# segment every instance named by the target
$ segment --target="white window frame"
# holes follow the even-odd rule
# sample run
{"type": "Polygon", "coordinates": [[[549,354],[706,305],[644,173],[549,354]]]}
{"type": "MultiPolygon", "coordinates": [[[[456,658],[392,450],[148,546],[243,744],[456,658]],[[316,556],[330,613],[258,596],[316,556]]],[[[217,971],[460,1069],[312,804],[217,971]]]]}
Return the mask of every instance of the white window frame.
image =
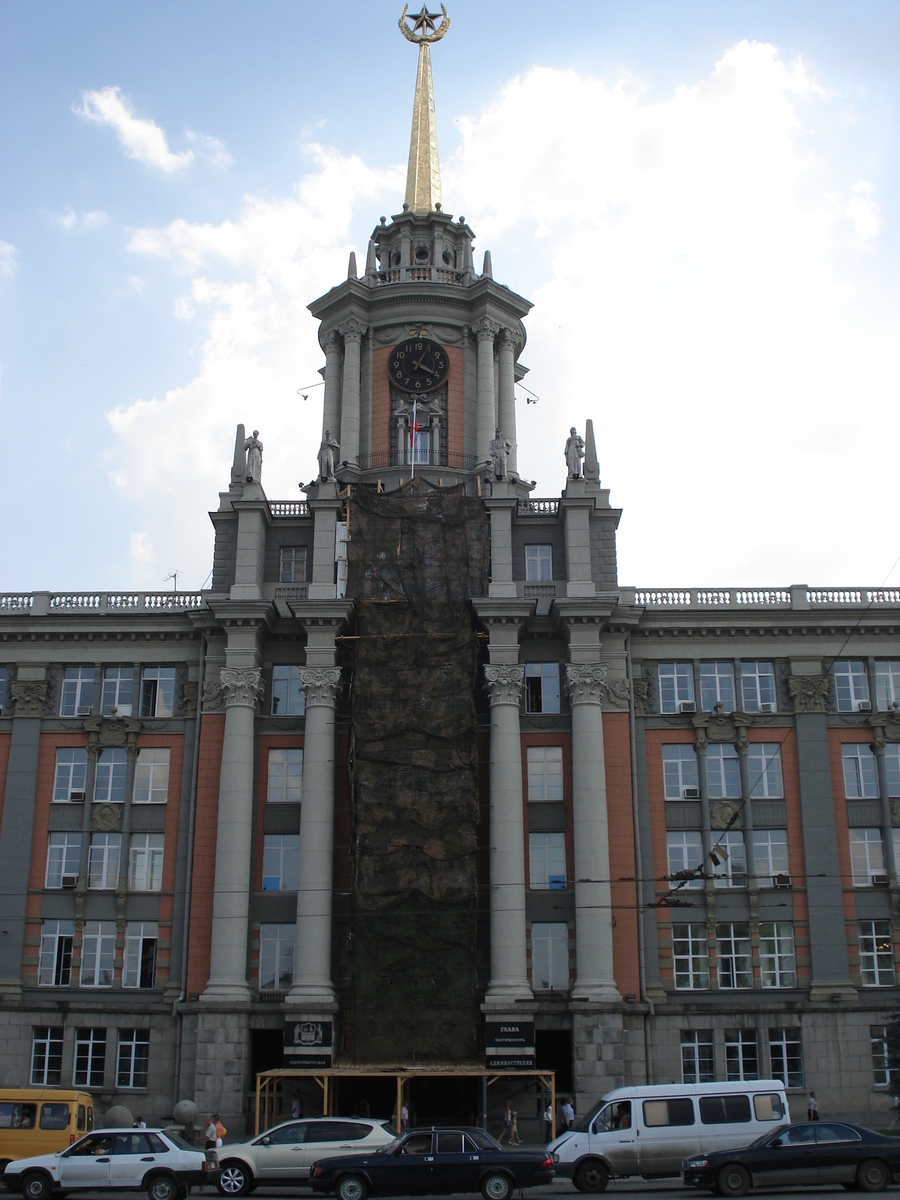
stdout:
{"type": "Polygon", "coordinates": [[[783,777],[780,744],[774,743],[749,742],[748,747],[747,763],[748,773],[749,791],[751,799],[782,799],[784,795],[783,777]]]}
{"type": "Polygon", "coordinates": [[[293,981],[294,975],[296,923],[265,923],[260,925],[259,946],[258,985],[260,992],[283,992],[289,989],[293,981]]]}
{"type": "Polygon", "coordinates": [[[712,712],[719,703],[722,712],[733,712],[736,707],[734,664],[729,660],[709,660],[699,662],[701,709],[705,712],[712,712]]]}
{"type": "Polygon", "coordinates": [[[859,958],[861,987],[880,987],[893,986],[895,982],[894,958],[891,920],[859,920],[858,925],[859,958]]]}
{"type": "Polygon", "coordinates": [[[870,1041],[872,1057],[874,1086],[888,1086],[893,1082],[890,1063],[889,1028],[886,1024],[876,1026],[870,1026],[870,1041]]]}
{"type": "Polygon", "coordinates": [[[746,847],[742,830],[729,830],[718,834],[712,834],[710,855],[712,874],[716,888],[747,888],[748,881],[746,847]],[[717,856],[722,861],[716,862],[717,856]]]}
{"type": "Polygon", "coordinates": [[[801,1031],[799,1027],[790,1028],[769,1028],[768,1035],[770,1058],[771,1077],[782,1081],[786,1088],[803,1088],[804,1078],[801,1031]]]}
{"type": "Polygon", "coordinates": [[[529,834],[529,886],[531,890],[565,890],[567,879],[565,834],[561,832],[538,832],[529,834]]]}
{"type": "Polygon", "coordinates": [[[680,709],[680,704],[694,704],[694,680],[692,662],[659,662],[658,667],[660,713],[677,713],[680,709]]]}
{"type": "Polygon", "coordinates": [[[86,921],[83,926],[80,977],[80,986],[95,988],[112,987],[113,981],[116,938],[116,926],[114,921],[86,921]]]}
{"type": "Polygon", "coordinates": [[[300,679],[301,666],[294,664],[274,664],[272,670],[271,714],[278,717],[293,716],[304,716],[306,697],[300,679]],[[279,695],[286,684],[287,691],[285,696],[279,695]],[[283,699],[284,707],[279,707],[283,699]]]}
{"type": "Polygon", "coordinates": [[[673,969],[674,985],[677,990],[709,990],[710,984],[708,938],[705,923],[679,923],[672,924],[673,954],[673,969]]]}
{"type": "Polygon", "coordinates": [[[132,834],[129,851],[128,880],[128,891],[143,892],[161,891],[164,861],[164,834],[143,832],[132,834]]]}
{"type": "Polygon", "coordinates": [[[48,889],[61,889],[63,876],[78,876],[80,869],[80,863],[82,836],[80,832],[54,832],[48,834],[48,850],[44,886],[48,889]]]}
{"type": "Polygon", "coordinates": [[[75,1049],[73,1064],[73,1086],[80,1088],[103,1088],[105,1079],[107,1032],[105,1028],[76,1028],[75,1049]]]}
{"type": "Polygon", "coordinates": [[[561,746],[527,746],[526,753],[528,798],[529,802],[557,802],[564,800],[563,750],[561,746]]]}
{"type": "Polygon", "coordinates": [[[263,845],[262,890],[277,892],[283,891],[294,892],[298,891],[299,859],[299,834],[264,834],[263,845]]]}
{"type": "Polygon", "coordinates": [[[95,770],[93,803],[124,803],[126,798],[127,776],[128,762],[125,748],[106,747],[101,749],[98,755],[95,770]]]}
{"type": "Polygon", "coordinates": [[[544,543],[525,544],[525,582],[550,582],[554,579],[553,568],[552,545],[544,543]]]}
{"type": "Polygon", "coordinates": [[[847,799],[875,799],[880,797],[877,769],[877,762],[871,745],[867,743],[842,743],[841,747],[845,794],[847,799]]]}
{"type": "Polygon", "coordinates": [[[86,794],[87,768],[87,749],[82,747],[61,747],[57,749],[54,780],[53,803],[71,803],[73,793],[79,793],[84,800],[86,794]]]}
{"type": "Polygon", "coordinates": [[[141,1090],[148,1088],[150,1039],[150,1029],[119,1029],[118,1036],[116,1078],[116,1089],[141,1090]]]}
{"type": "Polygon", "coordinates": [[[61,1083],[64,1040],[64,1027],[42,1026],[35,1026],[32,1030],[31,1080],[32,1086],[57,1086],[61,1083]]]}
{"type": "Polygon", "coordinates": [[[720,990],[738,990],[752,988],[753,982],[751,949],[749,924],[742,922],[717,923],[716,932],[716,952],[718,985],[720,990]]]}
{"type": "Polygon", "coordinates": [[[662,754],[664,789],[665,799],[674,801],[685,799],[684,793],[686,789],[694,789],[697,794],[694,798],[699,798],[699,770],[696,749],[693,743],[675,743],[662,745],[662,754]]]}
{"type": "Polygon", "coordinates": [[[793,926],[788,920],[777,922],[761,922],[759,928],[759,951],[761,984],[764,989],[795,988],[797,984],[793,926]]]}
{"type": "Polygon", "coordinates": [[[147,719],[171,718],[174,714],[175,700],[176,668],[168,666],[143,667],[141,678],[140,705],[140,717],[147,719]]]}
{"type": "Polygon", "coordinates": [[[666,836],[668,874],[670,885],[680,889],[699,889],[705,886],[703,875],[704,858],[701,832],[697,830],[668,830],[666,836]],[[697,871],[696,877],[692,878],[682,877],[676,878],[680,872],[697,871]]]}
{"type": "Polygon", "coordinates": [[[881,829],[877,827],[849,827],[849,845],[853,887],[870,887],[874,885],[876,875],[886,879],[887,870],[885,862],[885,848],[881,829]]]}
{"type": "Polygon", "coordinates": [[[133,709],[134,669],[132,665],[117,665],[104,668],[101,689],[101,715],[112,716],[112,709],[116,708],[116,717],[131,717],[133,709]]]}
{"type": "Polygon", "coordinates": [[[531,929],[532,970],[532,991],[536,993],[549,991],[558,992],[568,992],[570,987],[569,954],[569,931],[566,922],[532,922],[531,929]]]}
{"type": "Polygon", "coordinates": [[[708,799],[742,799],[739,756],[736,749],[731,743],[713,743],[707,747],[705,756],[707,791],[708,799]]]}
{"type": "Polygon", "coordinates": [[[560,675],[558,662],[525,663],[525,676],[524,697],[526,714],[558,714],[560,710],[560,675]],[[529,680],[539,680],[538,686],[529,685],[529,680]]]}
{"type": "Polygon", "coordinates": [[[306,582],[307,562],[307,546],[290,545],[292,546],[281,546],[279,550],[279,584],[290,584],[306,582]],[[297,569],[299,564],[301,570],[297,569]]]}
{"type": "Polygon", "coordinates": [[[726,1066],[726,1082],[734,1082],[756,1080],[760,1078],[759,1046],[757,1030],[739,1029],[737,1030],[726,1030],[724,1034],[726,1066]]]}
{"type": "Polygon", "coordinates": [[[870,704],[870,697],[865,660],[839,659],[833,663],[833,675],[836,707],[839,712],[850,712],[859,711],[859,706],[870,704]]]}
{"type": "Polygon", "coordinates": [[[303,749],[295,747],[274,747],[269,749],[267,763],[267,803],[301,803],[302,792],[303,749]]]}
{"type": "Polygon", "coordinates": [[[80,710],[93,710],[95,668],[92,666],[71,666],[63,668],[61,688],[59,713],[61,717],[73,717],[81,715],[80,710]]]}
{"type": "Polygon", "coordinates": [[[134,804],[167,804],[168,796],[170,765],[170,747],[143,747],[138,750],[136,758],[132,799],[134,804]]]}
{"type": "Polygon", "coordinates": [[[900,743],[887,743],[884,750],[884,759],[887,789],[888,798],[900,797],[900,743]]]}
{"type": "Polygon", "coordinates": [[[122,984],[123,989],[143,989],[148,990],[156,986],[159,927],[158,922],[144,921],[130,921],[126,923],[122,984]],[[152,979],[150,983],[142,982],[147,957],[151,957],[152,979]],[[152,942],[153,948],[149,948],[152,942]]]}
{"type": "Polygon", "coordinates": [[[68,920],[42,920],[38,970],[38,985],[42,987],[69,987],[71,980],[71,970],[74,939],[74,921],[68,920]]]}
{"type": "Polygon", "coordinates": [[[877,659],[875,663],[875,684],[876,708],[880,711],[891,711],[895,702],[900,701],[900,659],[877,659]]]}
{"type": "Polygon", "coordinates": [[[754,660],[741,663],[740,671],[742,711],[750,713],[758,713],[764,711],[777,712],[777,689],[775,680],[774,665],[771,661],[754,660]]]}
{"type": "Polygon", "coordinates": [[[682,1030],[680,1039],[681,1051],[682,1083],[686,1084],[697,1083],[710,1083],[716,1081],[715,1066],[714,1036],[712,1030],[682,1030]]]}
{"type": "Polygon", "coordinates": [[[2,715],[7,706],[7,695],[8,671],[5,666],[0,666],[0,715],[2,715]]]}
{"type": "Polygon", "coordinates": [[[88,869],[88,888],[94,890],[114,890],[118,884],[121,862],[122,834],[115,832],[93,832],[90,839],[88,869]]]}
{"type": "Polygon", "coordinates": [[[790,858],[786,829],[757,829],[753,831],[753,858],[758,885],[762,888],[774,888],[774,876],[779,875],[790,875],[790,858]]]}

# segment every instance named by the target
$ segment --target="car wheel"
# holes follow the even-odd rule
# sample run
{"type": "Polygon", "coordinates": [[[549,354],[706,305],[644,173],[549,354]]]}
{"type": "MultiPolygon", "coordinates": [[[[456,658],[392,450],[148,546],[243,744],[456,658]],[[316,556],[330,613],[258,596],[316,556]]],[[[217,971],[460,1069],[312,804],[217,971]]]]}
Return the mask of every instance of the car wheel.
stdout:
{"type": "Polygon", "coordinates": [[[217,1186],[220,1194],[232,1197],[243,1196],[253,1189],[254,1180],[251,1172],[244,1164],[236,1160],[226,1160],[222,1165],[221,1175],[217,1186]]]}
{"type": "Polygon", "coordinates": [[[736,1163],[725,1165],[718,1173],[716,1182],[719,1194],[727,1196],[736,1197],[745,1195],[749,1189],[751,1184],[750,1175],[744,1167],[736,1163]]]}
{"type": "Polygon", "coordinates": [[[579,1191],[587,1193],[598,1193],[606,1190],[610,1173],[602,1163],[595,1161],[589,1161],[580,1165],[575,1172],[573,1179],[574,1185],[579,1191]]]}
{"type": "Polygon", "coordinates": [[[508,1176],[500,1172],[494,1172],[485,1177],[481,1185],[481,1192],[484,1200],[507,1200],[513,1189],[512,1184],[508,1176]]]}
{"type": "Polygon", "coordinates": [[[359,1175],[351,1174],[342,1177],[337,1184],[335,1192],[338,1200],[366,1200],[370,1189],[365,1179],[359,1175]]]}
{"type": "Polygon", "coordinates": [[[156,1175],[147,1182],[147,1191],[149,1200],[177,1200],[178,1186],[173,1178],[166,1175],[156,1175]]]}
{"type": "Polygon", "coordinates": [[[883,1161],[876,1159],[868,1159],[861,1164],[857,1172],[857,1184],[863,1191],[879,1191],[884,1190],[890,1180],[890,1171],[883,1161]]]}
{"type": "Polygon", "coordinates": [[[39,1172],[26,1174],[22,1181],[21,1193],[25,1200],[48,1200],[51,1194],[52,1186],[50,1179],[44,1174],[39,1172]]]}

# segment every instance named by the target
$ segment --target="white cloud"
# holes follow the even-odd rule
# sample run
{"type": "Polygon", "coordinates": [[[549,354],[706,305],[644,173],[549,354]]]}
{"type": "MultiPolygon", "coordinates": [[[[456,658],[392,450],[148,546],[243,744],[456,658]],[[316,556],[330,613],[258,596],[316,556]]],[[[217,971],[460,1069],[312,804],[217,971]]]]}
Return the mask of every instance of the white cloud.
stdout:
{"type": "Polygon", "coordinates": [[[18,250],[13,244],[0,240],[0,275],[12,275],[17,265],[18,250]]]}
{"type": "Polygon", "coordinates": [[[73,107],[73,111],[86,119],[113,128],[128,157],[169,174],[186,166],[193,161],[194,154],[192,150],[175,153],[169,150],[166,134],[153,120],[134,116],[129,99],[115,86],[109,86],[82,92],[82,102],[80,107],[73,107]]]}
{"type": "Polygon", "coordinates": [[[48,214],[50,219],[53,223],[66,230],[70,230],[78,228],[89,229],[95,229],[106,223],[109,214],[102,210],[92,210],[78,213],[68,205],[58,212],[48,214]]]}
{"type": "Polygon", "coordinates": [[[194,131],[188,130],[185,135],[187,140],[193,145],[197,147],[198,153],[207,158],[217,167],[225,168],[231,166],[234,160],[223,141],[219,138],[194,131]]]}

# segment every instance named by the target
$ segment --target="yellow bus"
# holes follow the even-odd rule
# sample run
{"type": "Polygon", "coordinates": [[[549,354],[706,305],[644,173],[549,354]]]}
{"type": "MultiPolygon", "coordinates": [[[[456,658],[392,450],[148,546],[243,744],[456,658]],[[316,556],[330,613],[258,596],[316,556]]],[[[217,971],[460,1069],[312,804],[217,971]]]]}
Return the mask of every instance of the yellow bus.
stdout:
{"type": "Polygon", "coordinates": [[[94,1101],[89,1094],[77,1091],[53,1088],[7,1088],[0,1085],[0,1174],[8,1163],[15,1160],[62,1150],[94,1127],[94,1101]]]}

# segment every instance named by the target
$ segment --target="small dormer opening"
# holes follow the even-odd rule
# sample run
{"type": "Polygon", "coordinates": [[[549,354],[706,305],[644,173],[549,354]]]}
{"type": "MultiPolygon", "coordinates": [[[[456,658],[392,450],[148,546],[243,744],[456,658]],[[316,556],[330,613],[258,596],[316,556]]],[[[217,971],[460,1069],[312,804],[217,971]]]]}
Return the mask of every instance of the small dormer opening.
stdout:
{"type": "Polygon", "coordinates": [[[431,254],[429,246],[425,242],[420,242],[416,244],[414,252],[414,258],[417,265],[427,265],[430,261],[431,254]]]}
{"type": "Polygon", "coordinates": [[[442,261],[445,267],[452,268],[456,267],[456,255],[455,251],[445,246],[442,253],[442,261]]]}
{"type": "Polygon", "coordinates": [[[401,263],[401,252],[399,247],[395,247],[391,252],[390,257],[390,263],[391,267],[399,267],[401,263]]]}

